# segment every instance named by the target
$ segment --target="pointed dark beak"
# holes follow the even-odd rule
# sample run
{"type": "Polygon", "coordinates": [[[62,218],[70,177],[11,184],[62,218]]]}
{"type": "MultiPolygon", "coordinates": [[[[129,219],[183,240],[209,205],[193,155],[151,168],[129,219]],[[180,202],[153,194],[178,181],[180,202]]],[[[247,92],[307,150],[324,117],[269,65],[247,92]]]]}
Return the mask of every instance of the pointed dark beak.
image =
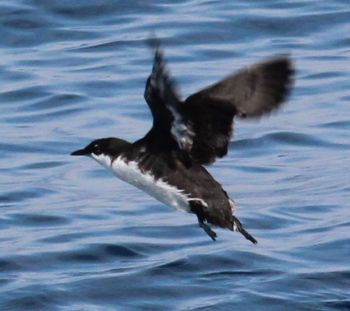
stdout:
{"type": "Polygon", "coordinates": [[[70,155],[75,156],[84,156],[89,155],[89,152],[85,150],[87,149],[80,149],[78,150],[77,150],[71,153],[70,155]]]}

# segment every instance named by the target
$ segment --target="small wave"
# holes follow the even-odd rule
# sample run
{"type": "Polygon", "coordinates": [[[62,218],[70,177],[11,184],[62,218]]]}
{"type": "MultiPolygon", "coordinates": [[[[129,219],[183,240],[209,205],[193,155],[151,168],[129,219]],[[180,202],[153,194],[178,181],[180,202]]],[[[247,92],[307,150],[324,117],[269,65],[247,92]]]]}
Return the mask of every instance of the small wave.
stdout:
{"type": "Polygon", "coordinates": [[[264,154],[264,148],[267,149],[265,152],[269,152],[270,149],[274,150],[279,144],[302,147],[332,147],[343,148],[343,144],[338,144],[327,141],[313,135],[290,132],[278,132],[266,134],[258,138],[243,139],[231,142],[230,144],[230,148],[237,149],[261,149],[264,154]]]}
{"type": "Polygon", "coordinates": [[[119,258],[139,258],[143,255],[135,251],[130,247],[121,245],[107,244],[90,244],[82,249],[72,250],[57,254],[57,258],[61,261],[75,263],[79,263],[102,262],[112,260],[119,258]]]}
{"type": "MultiPolygon", "coordinates": [[[[16,224],[20,224],[23,226],[30,226],[39,227],[54,226],[66,224],[70,222],[66,217],[54,215],[44,214],[22,214],[16,213],[18,214],[7,215],[11,217],[13,223],[16,224]]],[[[42,196],[42,194],[39,195],[42,196]]]]}

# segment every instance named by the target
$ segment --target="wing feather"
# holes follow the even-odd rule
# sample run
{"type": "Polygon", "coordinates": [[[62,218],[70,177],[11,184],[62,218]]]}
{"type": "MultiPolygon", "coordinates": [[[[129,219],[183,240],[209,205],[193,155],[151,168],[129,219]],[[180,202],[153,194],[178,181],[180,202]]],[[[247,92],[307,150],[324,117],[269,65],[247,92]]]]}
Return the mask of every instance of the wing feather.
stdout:
{"type": "Polygon", "coordinates": [[[156,40],[154,62],[151,74],[147,80],[144,96],[153,116],[153,127],[147,135],[149,142],[158,148],[166,148],[180,151],[193,160],[201,164],[212,164],[216,159],[226,155],[233,130],[233,120],[235,116],[242,118],[258,118],[275,110],[284,102],[291,89],[292,84],[293,70],[290,58],[286,56],[280,56],[242,70],[225,78],[214,84],[209,86],[190,96],[182,103],[176,91],[175,84],[171,78],[164,61],[163,54],[159,47],[159,41],[156,40]]]}
{"type": "Polygon", "coordinates": [[[284,102],[291,89],[293,72],[291,61],[288,56],[279,56],[233,74],[214,84],[209,86],[187,98],[184,107],[184,113],[189,121],[193,126],[194,136],[191,153],[192,157],[202,164],[209,164],[215,161],[216,157],[222,157],[226,155],[229,143],[233,130],[233,122],[234,116],[245,118],[258,118],[275,110],[284,102]]]}

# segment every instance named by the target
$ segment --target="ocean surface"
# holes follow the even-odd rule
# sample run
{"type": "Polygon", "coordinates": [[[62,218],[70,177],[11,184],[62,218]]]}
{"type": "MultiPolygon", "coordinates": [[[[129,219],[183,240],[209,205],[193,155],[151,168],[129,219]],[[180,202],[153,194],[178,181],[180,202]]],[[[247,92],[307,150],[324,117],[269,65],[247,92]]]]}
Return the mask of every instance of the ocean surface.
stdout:
{"type": "Polygon", "coordinates": [[[14,0],[0,3],[0,310],[237,310],[350,310],[350,4],[348,0],[318,1],[309,0],[223,1],[190,1],[14,0]],[[178,212],[161,204],[142,192],[118,180],[89,158],[70,157],[69,153],[84,146],[95,138],[115,136],[133,141],[143,136],[153,121],[143,98],[145,81],[151,69],[153,57],[146,40],[155,34],[161,39],[169,67],[183,98],[234,71],[277,54],[290,53],[296,66],[295,86],[287,104],[277,113],[257,121],[237,121],[228,156],[212,165],[209,170],[236,202],[238,217],[260,243],[253,245],[239,234],[217,229],[218,239],[215,243],[199,228],[195,216],[178,212]]]}

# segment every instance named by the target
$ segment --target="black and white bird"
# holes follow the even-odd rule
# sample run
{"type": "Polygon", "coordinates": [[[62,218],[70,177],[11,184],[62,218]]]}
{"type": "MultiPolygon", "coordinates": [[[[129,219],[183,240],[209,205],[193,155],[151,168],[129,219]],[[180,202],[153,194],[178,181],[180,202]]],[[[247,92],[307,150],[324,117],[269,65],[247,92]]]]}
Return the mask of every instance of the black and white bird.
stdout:
{"type": "Polygon", "coordinates": [[[133,143],[117,138],[105,138],[94,140],[84,148],[70,153],[75,156],[89,156],[109,170],[122,180],[133,185],[149,194],[163,203],[176,209],[188,212],[196,215],[200,226],[214,241],[217,236],[210,225],[239,232],[253,243],[257,243],[256,239],[244,229],[238,218],[234,215],[235,205],[221,185],[209,173],[203,165],[210,165],[217,159],[226,155],[232,134],[234,117],[243,118],[258,118],[275,110],[284,102],[292,86],[293,67],[288,56],[279,56],[260,63],[228,76],[222,80],[201,90],[182,101],[177,94],[175,87],[164,62],[162,52],[156,42],[153,69],[147,80],[144,95],[153,117],[153,126],[145,136],[133,143]]]}

